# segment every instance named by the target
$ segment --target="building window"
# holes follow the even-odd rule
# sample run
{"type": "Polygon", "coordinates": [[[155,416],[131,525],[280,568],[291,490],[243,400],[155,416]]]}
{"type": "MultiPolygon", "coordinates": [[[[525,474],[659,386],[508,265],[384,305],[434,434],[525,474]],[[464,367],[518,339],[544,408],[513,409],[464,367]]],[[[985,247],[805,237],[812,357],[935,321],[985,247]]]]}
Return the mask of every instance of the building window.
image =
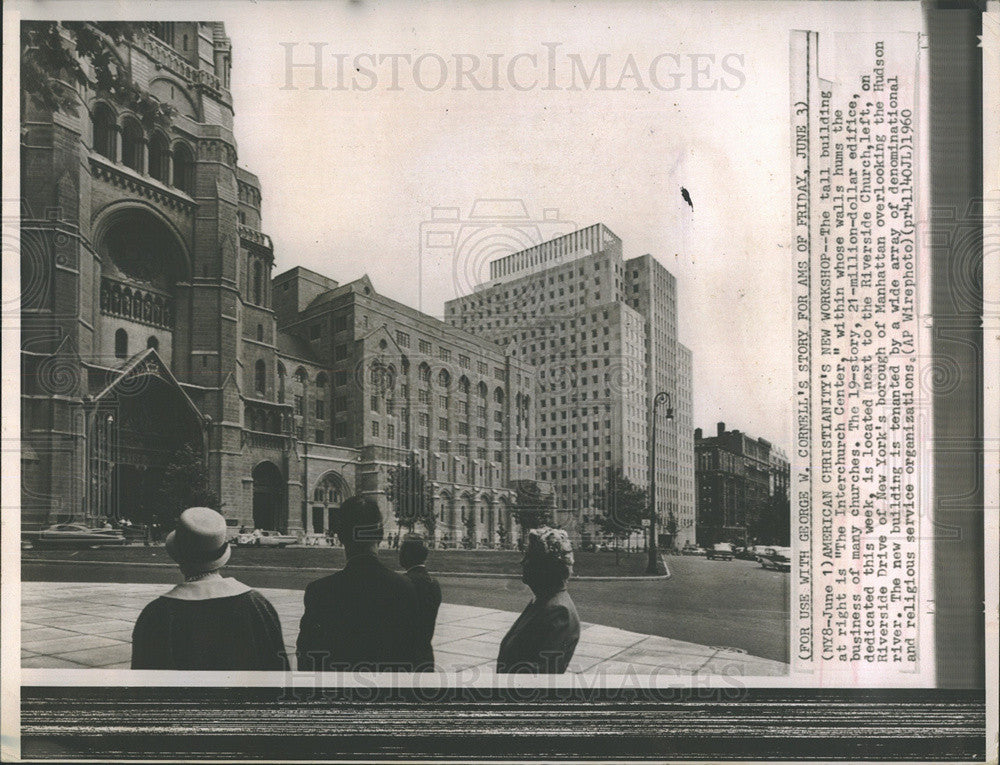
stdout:
{"type": "Polygon", "coordinates": [[[173,153],[173,186],[189,194],[194,194],[194,167],[193,156],[190,150],[185,143],[180,142],[175,145],[173,153]]]}
{"type": "Polygon", "coordinates": [[[122,163],[138,172],[143,172],[144,148],[144,137],[142,129],[138,122],[132,118],[126,118],[123,123],[122,132],[122,163]]]}
{"type": "Polygon", "coordinates": [[[325,401],[321,399],[317,399],[315,402],[315,415],[317,419],[324,419],[326,415],[325,414],[325,401]]]}
{"type": "Polygon", "coordinates": [[[116,145],[117,139],[115,118],[110,108],[104,104],[97,104],[92,116],[94,151],[114,161],[116,157],[116,145]]]}
{"type": "Polygon", "coordinates": [[[373,420],[371,424],[371,432],[372,436],[379,436],[379,422],[373,420]]]}
{"type": "Polygon", "coordinates": [[[259,341],[263,341],[264,337],[263,324],[257,324],[256,333],[256,339],[259,341]]]}
{"type": "Polygon", "coordinates": [[[315,443],[324,443],[324,434],[322,430],[315,430],[315,443]]]}
{"type": "Polygon", "coordinates": [[[379,401],[379,397],[373,394],[370,398],[370,405],[371,411],[377,412],[380,410],[379,401]]]}
{"type": "Polygon", "coordinates": [[[387,438],[390,440],[394,439],[395,433],[395,426],[391,423],[387,425],[387,438]]]}
{"type": "Polygon", "coordinates": [[[304,397],[301,395],[295,395],[293,399],[295,413],[300,416],[304,416],[304,397]]]}
{"type": "Polygon", "coordinates": [[[169,158],[170,154],[168,142],[165,136],[161,132],[156,132],[149,141],[149,175],[155,179],[165,184],[169,184],[169,158]]]}
{"type": "Polygon", "coordinates": [[[115,356],[118,358],[126,358],[128,354],[128,339],[127,332],[123,329],[118,329],[115,334],[115,356]]]}
{"type": "Polygon", "coordinates": [[[255,389],[258,394],[264,394],[266,389],[266,366],[263,360],[258,360],[255,364],[255,389]]]}
{"type": "Polygon", "coordinates": [[[396,341],[399,346],[407,349],[410,345],[410,337],[408,333],[396,330],[396,341]]]}
{"type": "Polygon", "coordinates": [[[149,336],[147,340],[147,347],[155,350],[159,350],[159,342],[157,336],[149,336]]]}
{"type": "Polygon", "coordinates": [[[431,354],[431,343],[426,340],[419,340],[419,351],[424,354],[431,354]]]}
{"type": "Polygon", "coordinates": [[[443,418],[439,418],[439,430],[443,432],[447,432],[448,428],[448,422],[447,418],[441,417],[443,418]]]}
{"type": "Polygon", "coordinates": [[[318,340],[321,336],[321,325],[318,323],[314,323],[316,324],[311,325],[309,331],[311,340],[318,340]]]}
{"type": "Polygon", "coordinates": [[[334,357],[335,361],[340,361],[346,359],[348,354],[347,345],[345,344],[339,344],[334,347],[334,357]]]}
{"type": "Polygon", "coordinates": [[[458,356],[459,364],[462,368],[468,369],[470,366],[470,358],[466,355],[461,354],[458,356]]]}

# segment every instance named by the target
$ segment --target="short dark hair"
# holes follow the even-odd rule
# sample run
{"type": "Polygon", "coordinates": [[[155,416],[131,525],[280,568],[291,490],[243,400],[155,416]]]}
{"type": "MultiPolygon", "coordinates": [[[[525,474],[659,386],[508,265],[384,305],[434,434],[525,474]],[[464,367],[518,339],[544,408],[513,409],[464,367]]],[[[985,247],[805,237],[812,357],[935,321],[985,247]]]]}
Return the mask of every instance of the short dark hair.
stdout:
{"type": "Polygon", "coordinates": [[[400,562],[407,568],[414,566],[423,564],[426,560],[428,556],[428,549],[422,536],[415,534],[408,534],[400,544],[399,555],[400,562]]]}
{"type": "Polygon", "coordinates": [[[375,501],[369,498],[356,495],[344,501],[335,515],[335,524],[337,536],[345,546],[353,544],[374,544],[382,540],[384,531],[381,513],[375,501]]]}

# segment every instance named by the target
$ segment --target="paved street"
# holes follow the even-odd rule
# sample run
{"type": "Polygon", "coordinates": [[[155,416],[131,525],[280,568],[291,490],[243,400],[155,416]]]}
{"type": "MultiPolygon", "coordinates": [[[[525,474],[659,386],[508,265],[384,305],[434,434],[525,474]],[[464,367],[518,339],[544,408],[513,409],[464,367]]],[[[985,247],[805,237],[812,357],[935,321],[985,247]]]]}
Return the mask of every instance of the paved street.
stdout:
{"type": "MultiPolygon", "coordinates": [[[[670,579],[610,581],[570,581],[570,590],[584,622],[701,645],[736,649],[750,655],[781,662],[788,662],[788,574],[762,569],[758,564],[746,561],[709,561],[699,557],[667,556],[672,575],[670,579]]],[[[175,566],[120,566],[97,563],[67,562],[31,562],[25,559],[21,568],[24,581],[176,583],[178,574],[175,566]]],[[[445,603],[518,613],[530,598],[527,588],[515,579],[503,579],[450,576],[440,577],[445,603]]],[[[300,591],[321,573],[313,570],[245,568],[230,566],[226,573],[254,587],[300,591]]]]}

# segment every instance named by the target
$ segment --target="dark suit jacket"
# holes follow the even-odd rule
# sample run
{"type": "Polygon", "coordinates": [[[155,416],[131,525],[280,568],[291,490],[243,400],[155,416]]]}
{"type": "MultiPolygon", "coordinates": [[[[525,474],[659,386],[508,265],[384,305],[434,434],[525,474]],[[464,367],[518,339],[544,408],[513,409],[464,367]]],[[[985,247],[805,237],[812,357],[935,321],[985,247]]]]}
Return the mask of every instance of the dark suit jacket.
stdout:
{"type": "Polygon", "coordinates": [[[386,567],[373,555],[361,555],[349,559],[344,569],[308,584],[304,595],[305,608],[297,641],[297,661],[299,670],[335,670],[412,671],[419,657],[418,610],[416,591],[410,580],[386,567]]]}
{"type": "Polygon", "coordinates": [[[534,599],[524,610],[501,642],[497,663],[497,673],[522,672],[540,674],[559,674],[564,673],[573,655],[580,636],[580,623],[576,608],[567,591],[563,589],[547,597],[534,599]]]}
{"type": "Polygon", "coordinates": [[[417,594],[419,613],[419,646],[418,655],[420,664],[419,669],[423,671],[434,671],[434,656],[431,642],[433,637],[436,620],[442,597],[439,583],[431,577],[423,564],[407,570],[406,575],[414,585],[417,594]]]}

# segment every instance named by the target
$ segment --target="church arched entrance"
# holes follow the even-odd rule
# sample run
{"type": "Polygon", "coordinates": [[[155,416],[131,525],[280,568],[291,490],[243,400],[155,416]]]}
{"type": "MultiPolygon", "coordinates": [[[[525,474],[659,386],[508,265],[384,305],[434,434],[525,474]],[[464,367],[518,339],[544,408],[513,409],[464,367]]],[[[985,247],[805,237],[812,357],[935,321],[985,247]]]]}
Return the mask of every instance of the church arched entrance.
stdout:
{"type": "Polygon", "coordinates": [[[315,534],[331,535],[335,528],[334,520],[336,512],[349,493],[346,483],[339,473],[331,471],[323,475],[313,490],[311,509],[308,521],[308,529],[315,534]]]}
{"type": "Polygon", "coordinates": [[[93,521],[122,520],[168,527],[184,505],[210,503],[203,457],[203,437],[202,422],[190,403],[164,370],[157,357],[150,352],[97,397],[89,416],[87,444],[89,466],[87,516],[93,521]]]}
{"type": "Polygon", "coordinates": [[[287,514],[285,510],[285,482],[280,470],[274,463],[265,461],[258,464],[252,471],[253,489],[252,509],[254,527],[258,529],[285,532],[287,528],[287,514]]]}

